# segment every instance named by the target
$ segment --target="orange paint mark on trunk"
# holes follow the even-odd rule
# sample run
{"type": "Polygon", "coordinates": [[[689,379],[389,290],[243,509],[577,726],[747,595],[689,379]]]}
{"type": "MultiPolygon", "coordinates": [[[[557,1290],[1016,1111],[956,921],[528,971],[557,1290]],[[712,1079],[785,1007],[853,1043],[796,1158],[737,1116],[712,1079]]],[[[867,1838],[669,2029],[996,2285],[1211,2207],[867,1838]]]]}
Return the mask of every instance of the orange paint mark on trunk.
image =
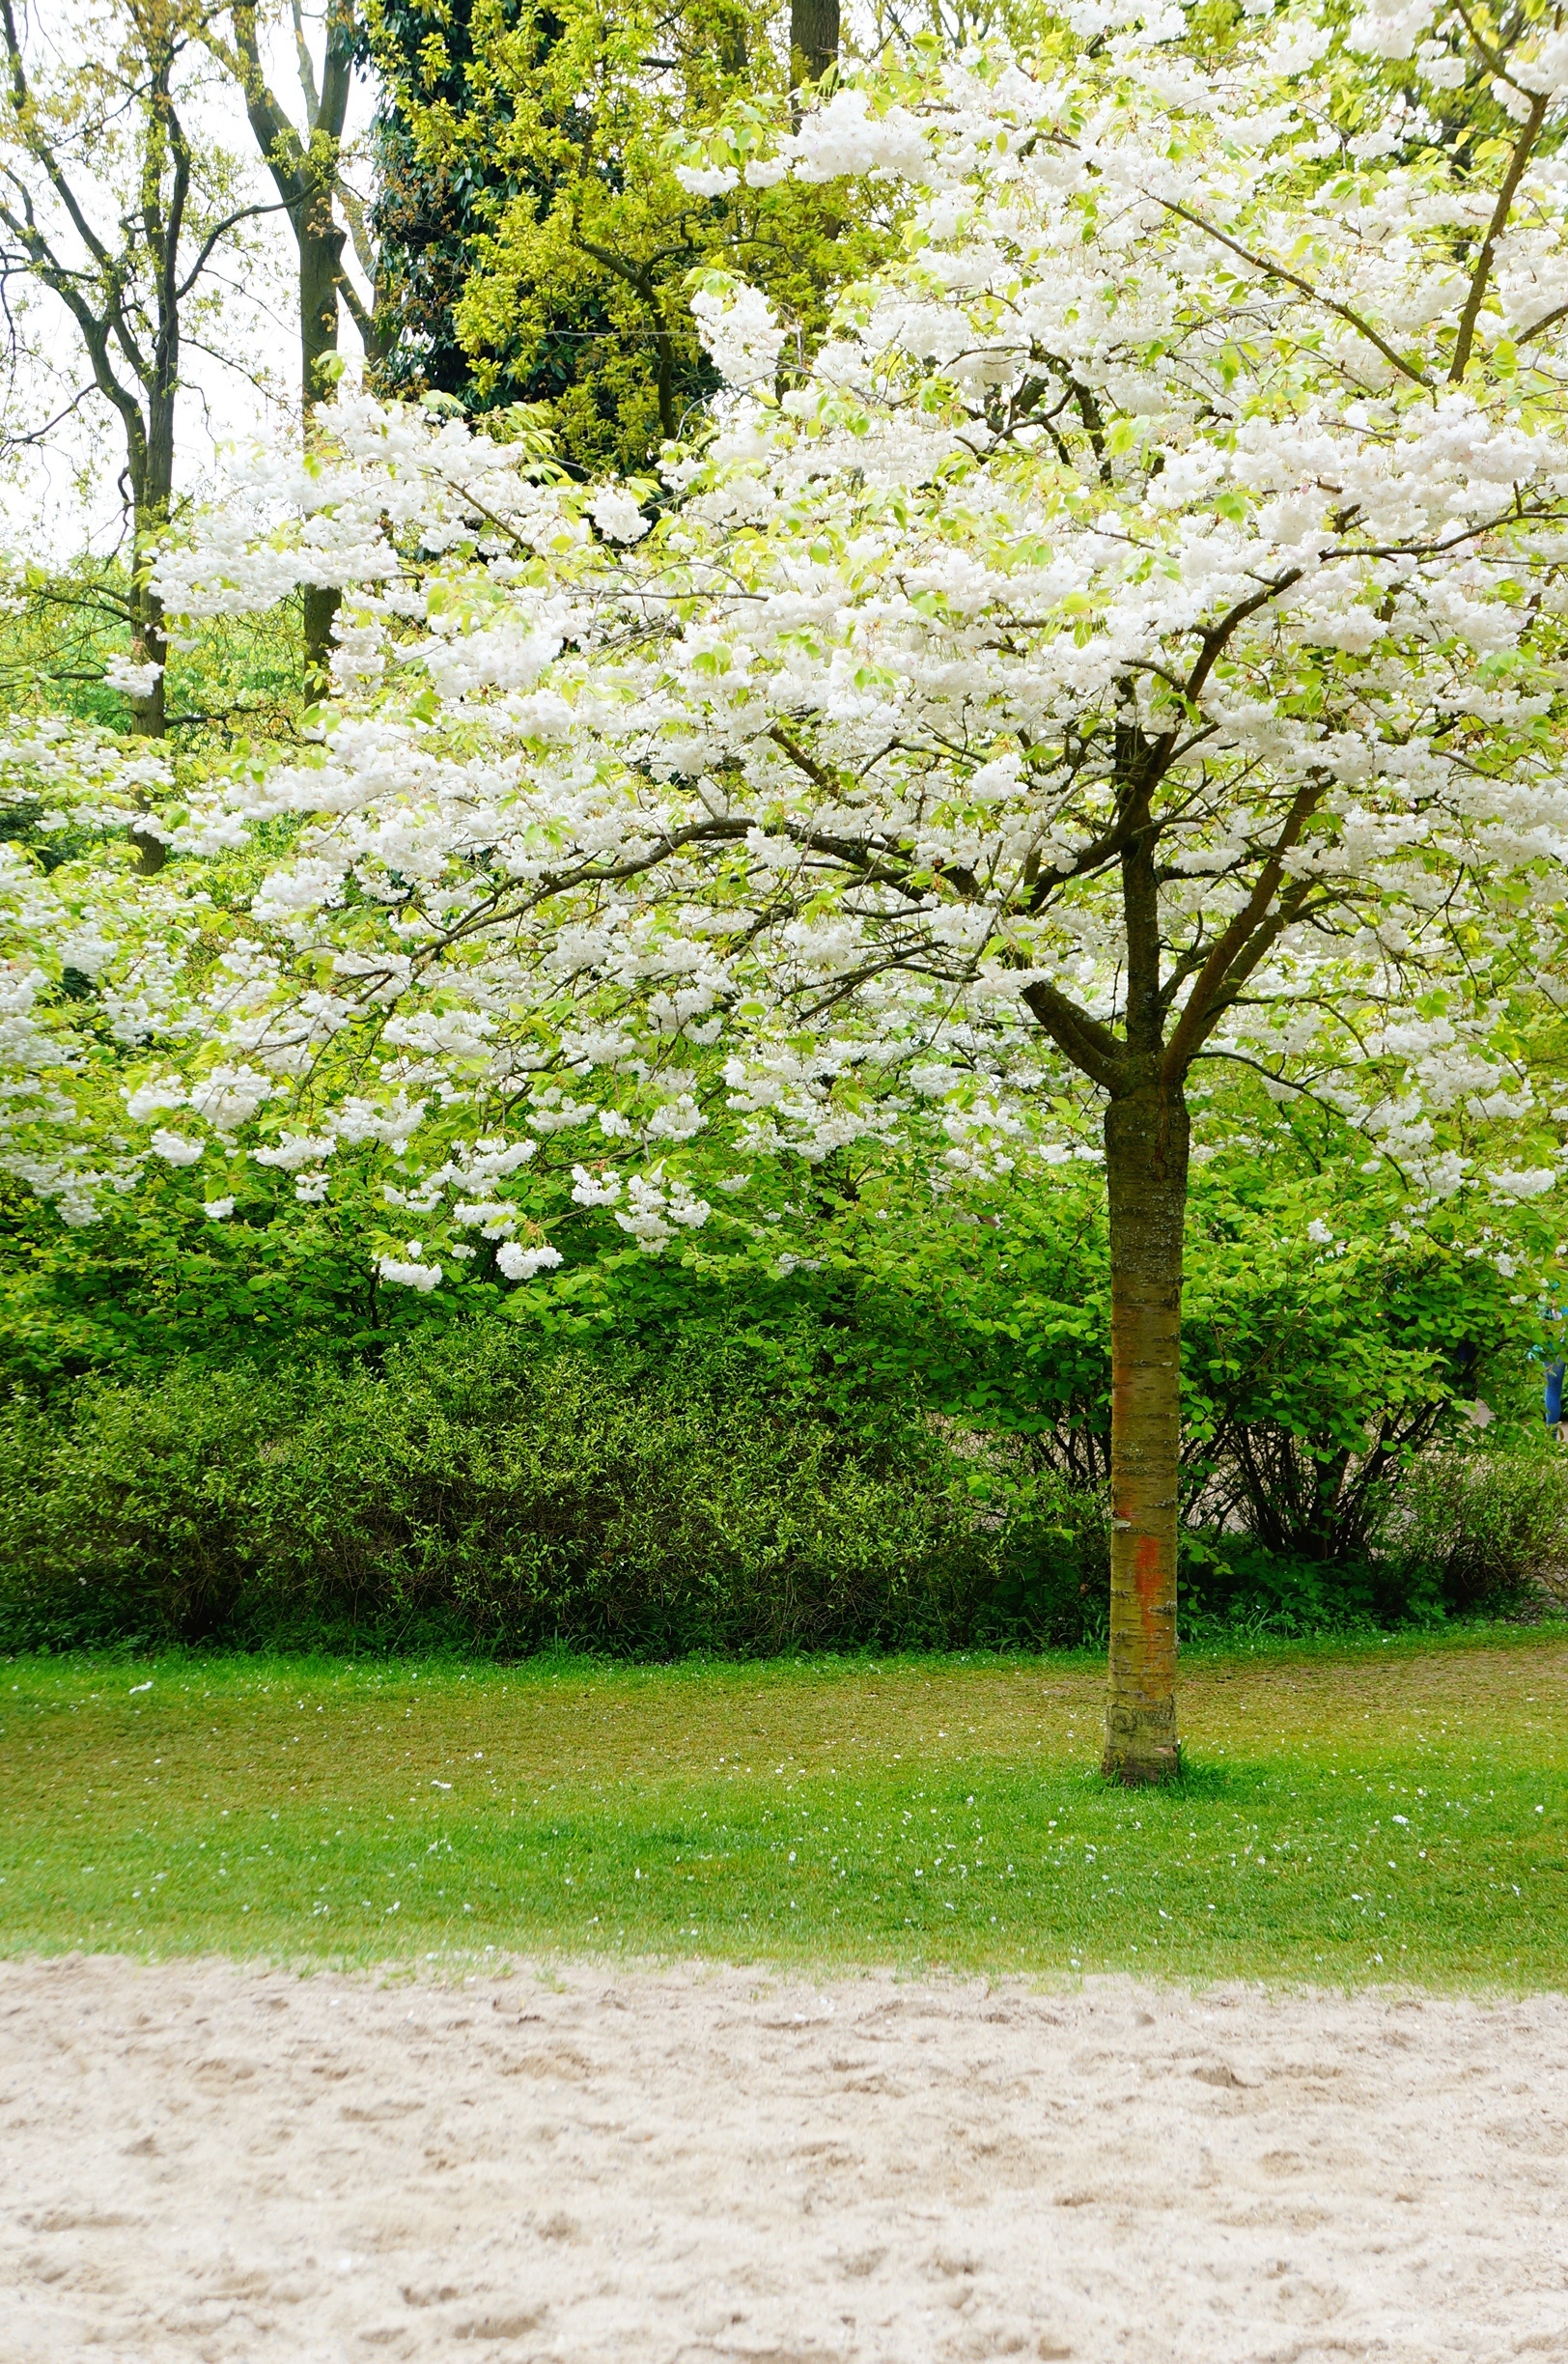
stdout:
{"type": "Polygon", "coordinates": [[[1160,1654],[1160,1597],[1163,1588],[1162,1553],[1160,1537],[1146,1534],[1138,1537],[1134,1552],[1134,1580],[1140,1610],[1146,1657],[1151,1661],[1160,1654]]]}

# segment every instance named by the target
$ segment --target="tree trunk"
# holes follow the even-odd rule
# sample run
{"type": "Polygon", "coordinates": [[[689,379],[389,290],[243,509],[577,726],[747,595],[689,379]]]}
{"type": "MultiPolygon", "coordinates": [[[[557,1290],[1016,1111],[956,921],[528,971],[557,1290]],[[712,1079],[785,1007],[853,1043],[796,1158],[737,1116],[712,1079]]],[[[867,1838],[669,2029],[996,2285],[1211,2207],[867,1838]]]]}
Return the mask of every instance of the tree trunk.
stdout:
{"type": "Polygon", "coordinates": [[[1105,1122],[1109,1210],[1112,1301],[1111,1561],[1109,1673],[1104,1773],[1129,1785],[1162,1780],[1178,1771],[1176,1714],[1177,1516],[1180,1431],[1180,1327],[1190,1126],[1182,1089],[1152,1083],[1111,1098],[1105,1122]]]}
{"type": "MultiPolygon", "coordinates": [[[[145,568],[151,560],[152,548],[143,549],[140,535],[134,539],[138,554],[132,599],[132,660],[139,663],[166,663],[167,642],[162,604],[147,585],[145,568]]],[[[131,734],[160,741],[166,736],[165,679],[161,671],[147,696],[130,698],[131,734]]],[[[127,834],[135,851],[138,870],[148,877],[161,871],[168,855],[162,836],[132,822],[127,834]]],[[[142,790],[137,799],[144,809],[151,809],[151,798],[142,790]]]]}
{"type": "MultiPolygon", "coordinates": [[[[313,408],[332,392],[330,364],[338,352],[338,290],[345,236],[332,221],[332,181],[316,177],[296,223],[299,267],[302,409],[307,438],[313,408]]],[[[328,688],[332,627],[342,595],[334,588],[306,587],[304,594],[304,654],[306,697],[312,702],[323,695],[328,688]]]]}
{"type": "MultiPolygon", "coordinates": [[[[313,408],[330,395],[338,342],[339,300],[345,235],[334,219],[342,138],[353,68],[353,0],[336,0],[327,10],[326,48],[320,93],[316,92],[306,57],[304,75],[308,126],[303,141],[266,83],[257,24],[257,0],[238,0],[231,10],[236,49],[228,61],[244,93],[247,113],[258,146],[290,218],[297,246],[301,353],[301,417],[307,443],[313,408]]],[[[304,594],[304,669],[307,699],[318,699],[328,688],[331,633],[341,595],[336,589],[309,589],[304,594]]]]}
{"type": "MultiPolygon", "coordinates": [[[[132,516],[131,652],[134,661],[164,666],[168,653],[164,607],[149,580],[160,539],[170,518],[175,448],[175,399],[172,361],[160,346],[163,368],[148,398],[145,439],[139,452],[132,438],[130,476],[132,516]]],[[[130,699],[132,734],[161,740],[166,734],[165,677],[161,671],[147,696],[130,699]]],[[[155,874],[165,864],[166,849],[160,836],[132,826],[128,832],[142,874],[155,874]]]]}
{"type": "Polygon", "coordinates": [[[791,79],[796,86],[818,82],[838,58],[840,36],[840,0],[791,0],[791,79]]]}

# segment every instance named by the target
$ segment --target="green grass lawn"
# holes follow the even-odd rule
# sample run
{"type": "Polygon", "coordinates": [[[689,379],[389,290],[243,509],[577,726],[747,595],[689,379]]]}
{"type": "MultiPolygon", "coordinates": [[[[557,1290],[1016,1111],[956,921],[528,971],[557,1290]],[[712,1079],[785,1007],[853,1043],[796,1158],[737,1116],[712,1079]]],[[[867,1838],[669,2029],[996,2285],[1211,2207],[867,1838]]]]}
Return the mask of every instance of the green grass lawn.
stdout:
{"type": "Polygon", "coordinates": [[[0,1661],[0,1952],[114,1950],[154,1956],[197,1950],[348,1964],[554,1950],[1001,1970],[1100,1971],[1535,1987],[1568,1982],[1568,1639],[1561,1629],[1184,1658],[1185,1779],[1157,1794],[1110,1791],[1097,1774],[1103,1673],[1085,1658],[848,1661],[633,1669],[548,1659],[508,1668],[180,1655],[138,1662],[89,1656],[0,1661]]]}

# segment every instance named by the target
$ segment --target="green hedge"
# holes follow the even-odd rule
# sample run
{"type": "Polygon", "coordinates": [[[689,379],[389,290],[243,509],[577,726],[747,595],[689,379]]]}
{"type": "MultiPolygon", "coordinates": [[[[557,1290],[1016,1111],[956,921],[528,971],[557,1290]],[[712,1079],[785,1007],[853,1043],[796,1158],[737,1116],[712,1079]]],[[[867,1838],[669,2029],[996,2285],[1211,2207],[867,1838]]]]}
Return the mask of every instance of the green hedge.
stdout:
{"type": "MultiPolygon", "coordinates": [[[[836,1394],[833,1418],[820,1417],[793,1365],[713,1335],[674,1351],[530,1344],[512,1324],[490,1321],[395,1346],[382,1364],[263,1374],[181,1365],[141,1385],[91,1381],[66,1403],[15,1395],[0,1421],[0,1648],[137,1640],[527,1651],[554,1642],[630,1655],[1102,1642],[1108,1574],[1104,1506],[1004,1440],[990,1447],[908,1399],[836,1394]]],[[[1421,1457],[1388,1489],[1372,1549],[1347,1562],[1288,1559],[1242,1534],[1186,1534],[1181,1621],[1189,1639],[1238,1630],[1302,1633],[1409,1622],[1518,1603],[1568,1530],[1568,1470],[1554,1449],[1421,1457]]]]}
{"type": "Polygon", "coordinates": [[[1077,1639],[1087,1604],[1104,1590],[1104,1530],[1094,1506],[1040,1498],[1006,1520],[990,1515],[973,1491],[974,1466],[912,1411],[878,1404],[854,1429],[806,1419],[738,1347],[666,1359],[526,1351],[512,1327],[495,1324],[394,1349],[380,1371],[327,1369],[271,1377],[178,1368],[143,1388],[91,1384],[62,1416],[15,1398],[0,1433],[0,1644],[15,1646],[128,1637],[322,1642],[352,1633],[389,1644],[441,1639],[510,1652],[561,1641],[637,1655],[1077,1639]]]}

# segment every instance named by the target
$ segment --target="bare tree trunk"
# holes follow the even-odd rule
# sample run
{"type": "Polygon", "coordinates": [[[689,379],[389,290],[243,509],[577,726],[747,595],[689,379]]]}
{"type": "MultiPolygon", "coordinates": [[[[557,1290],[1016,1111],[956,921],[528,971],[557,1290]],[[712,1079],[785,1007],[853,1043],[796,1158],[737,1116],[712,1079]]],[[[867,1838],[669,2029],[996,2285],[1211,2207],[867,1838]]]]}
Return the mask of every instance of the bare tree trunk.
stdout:
{"type": "Polygon", "coordinates": [[[840,42],[840,0],[791,0],[791,80],[796,87],[818,82],[830,67],[837,64],[840,42]]]}
{"type": "MultiPolygon", "coordinates": [[[[133,661],[164,667],[168,650],[164,605],[150,580],[160,538],[170,517],[175,451],[175,383],[158,381],[168,377],[163,348],[173,340],[162,336],[154,358],[155,380],[148,394],[145,435],[131,436],[132,456],[128,472],[131,496],[132,560],[130,613],[133,661]]],[[[130,698],[132,734],[161,740],[166,734],[165,676],[161,670],[147,694],[130,698]]],[[[143,874],[154,874],[163,866],[167,853],[161,837],[132,826],[129,832],[143,874]]],[[[178,368],[178,342],[173,343],[173,361],[178,368]]]]}
{"type": "Polygon", "coordinates": [[[1125,1049],[1109,1085],[1106,1124],[1112,1293],[1111,1576],[1109,1671],[1104,1771],[1124,1783],[1158,1781],[1176,1772],[1176,1554],[1180,1439],[1180,1339],[1183,1241],[1190,1137],[1181,1065],[1173,1062],[1165,1046],[1156,840],[1150,803],[1163,749],[1130,719],[1116,729],[1118,805],[1126,835],[1121,863],[1127,943],[1125,1049]]]}
{"type": "MultiPolygon", "coordinates": [[[[164,607],[150,580],[158,544],[171,517],[175,457],[176,408],[181,364],[179,272],[180,240],[190,183],[190,151],[171,96],[172,51],[163,52],[149,83],[154,125],[144,159],[143,218],[150,247],[154,253],[154,302],[155,328],[144,374],[145,416],[128,435],[128,473],[132,511],[131,650],[135,661],[163,668],[168,653],[164,607]],[[172,157],[174,168],[166,211],[163,204],[161,164],[172,157]]],[[[166,734],[165,676],[161,669],[147,695],[131,700],[133,733],[159,739],[166,734]]],[[[160,871],[167,855],[161,836],[133,827],[129,832],[144,875],[160,871]]]]}
{"type": "Polygon", "coordinates": [[[1160,1781],[1178,1770],[1175,1699],[1180,1418],[1180,1326],[1190,1128],[1182,1088],[1155,1082],[1111,1098],[1105,1122],[1109,1209],[1112,1301],[1112,1502],[1109,1670],[1104,1773],[1126,1784],[1160,1781]]]}
{"type": "MultiPolygon", "coordinates": [[[[313,174],[295,222],[298,241],[302,407],[307,437],[313,407],[331,392],[329,364],[337,357],[339,329],[339,290],[345,235],[332,220],[332,198],[336,176],[335,159],[331,179],[313,174]]],[[[304,591],[304,646],[306,696],[313,700],[328,688],[332,630],[341,596],[337,589],[309,586],[304,591]]]]}
{"type": "MultiPolygon", "coordinates": [[[[163,666],[167,660],[167,642],[163,604],[150,584],[149,574],[160,530],[168,520],[167,500],[158,509],[138,501],[135,506],[132,534],[133,573],[130,602],[133,662],[163,666]]],[[[130,698],[131,734],[161,741],[166,733],[165,679],[161,669],[147,694],[130,698]]],[[[166,861],[166,848],[161,836],[133,823],[127,832],[137,857],[137,868],[145,875],[156,874],[166,861]]]]}

